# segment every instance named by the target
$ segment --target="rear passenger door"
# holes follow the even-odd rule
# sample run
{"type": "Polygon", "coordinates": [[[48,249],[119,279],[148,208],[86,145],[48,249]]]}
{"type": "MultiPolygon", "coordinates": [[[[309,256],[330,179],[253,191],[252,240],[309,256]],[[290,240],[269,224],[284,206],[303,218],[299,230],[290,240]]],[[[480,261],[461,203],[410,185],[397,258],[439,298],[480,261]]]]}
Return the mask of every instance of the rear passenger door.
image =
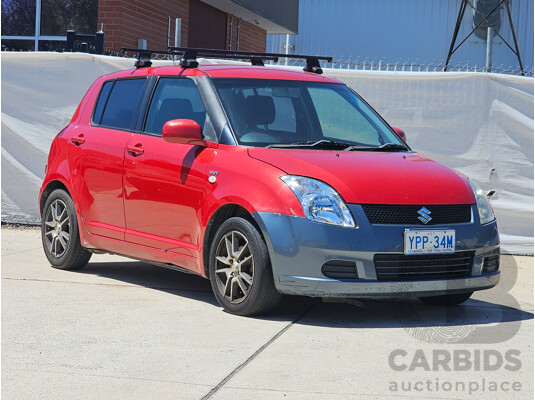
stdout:
{"type": "Polygon", "coordinates": [[[214,153],[214,149],[192,145],[169,143],[164,141],[161,134],[164,123],[173,119],[194,119],[202,128],[205,124],[206,112],[195,82],[190,78],[162,77],[158,79],[147,113],[146,120],[139,133],[134,133],[127,146],[124,167],[125,211],[127,229],[125,235],[126,241],[177,253],[190,257],[198,256],[200,237],[200,228],[198,220],[198,213],[208,182],[207,165],[214,153]]]}
{"type": "Polygon", "coordinates": [[[117,239],[124,240],[125,222],[123,204],[123,165],[125,148],[132,135],[132,128],[137,116],[147,79],[130,79],[112,80],[104,83],[93,111],[91,124],[77,127],[73,136],[69,138],[68,157],[72,174],[72,183],[78,196],[79,207],[84,224],[90,233],[117,239]]]}

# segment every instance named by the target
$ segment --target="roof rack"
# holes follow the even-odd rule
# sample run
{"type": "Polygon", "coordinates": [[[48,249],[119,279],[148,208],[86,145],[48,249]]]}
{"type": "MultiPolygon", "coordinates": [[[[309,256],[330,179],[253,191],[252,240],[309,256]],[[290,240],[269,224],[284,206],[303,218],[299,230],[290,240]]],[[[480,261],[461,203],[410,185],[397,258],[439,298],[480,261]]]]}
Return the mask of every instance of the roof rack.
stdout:
{"type": "Polygon", "coordinates": [[[121,48],[122,52],[128,51],[133,52],[137,52],[137,59],[135,63],[135,68],[142,68],[149,67],[153,64],[150,60],[152,54],[165,54],[175,56],[182,55],[180,65],[184,68],[194,68],[198,66],[197,57],[210,58],[243,59],[249,59],[252,65],[259,66],[263,66],[266,60],[277,62],[279,58],[297,58],[306,60],[306,65],[303,71],[321,74],[323,73],[318,60],[324,60],[328,62],[332,62],[332,57],[274,53],[268,53],[215,49],[179,47],[169,47],[168,50],[152,50],[133,48],[121,48]]]}
{"type": "Polygon", "coordinates": [[[145,68],[149,67],[153,64],[150,60],[152,54],[173,54],[168,51],[164,50],[151,50],[135,48],[124,48],[124,47],[120,49],[122,53],[127,52],[137,52],[137,59],[134,65],[136,69],[137,68],[145,68]]]}

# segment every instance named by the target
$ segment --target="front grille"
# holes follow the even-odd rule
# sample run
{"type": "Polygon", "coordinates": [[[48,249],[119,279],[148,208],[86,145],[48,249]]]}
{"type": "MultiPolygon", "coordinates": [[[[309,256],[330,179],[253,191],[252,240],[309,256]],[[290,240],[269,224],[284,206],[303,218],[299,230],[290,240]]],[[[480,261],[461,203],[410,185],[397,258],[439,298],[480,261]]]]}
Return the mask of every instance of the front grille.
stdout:
{"type": "Polygon", "coordinates": [[[420,280],[458,278],[470,276],[471,274],[474,256],[474,251],[467,251],[450,254],[416,255],[392,254],[375,254],[374,261],[378,281],[397,281],[420,280]]]}
{"type": "Polygon", "coordinates": [[[471,205],[468,204],[464,205],[432,205],[428,206],[414,205],[362,205],[367,217],[371,224],[386,224],[409,225],[425,225],[419,219],[418,211],[423,207],[427,208],[430,212],[431,219],[426,225],[466,223],[471,222],[471,205]]]}
{"type": "Polygon", "coordinates": [[[324,263],[321,270],[324,276],[334,279],[357,279],[358,277],[356,266],[355,262],[344,261],[340,260],[332,260],[324,263]]]}
{"type": "Polygon", "coordinates": [[[485,257],[483,266],[482,271],[483,274],[497,271],[499,268],[499,254],[489,257],[485,257]]]}

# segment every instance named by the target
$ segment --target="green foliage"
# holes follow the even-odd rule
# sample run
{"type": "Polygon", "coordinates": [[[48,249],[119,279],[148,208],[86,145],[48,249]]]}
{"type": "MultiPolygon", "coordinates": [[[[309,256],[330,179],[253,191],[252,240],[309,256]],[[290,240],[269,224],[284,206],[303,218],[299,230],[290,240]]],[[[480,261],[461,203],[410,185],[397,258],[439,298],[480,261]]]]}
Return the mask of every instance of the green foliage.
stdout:
{"type": "Polygon", "coordinates": [[[67,30],[71,29],[79,33],[95,33],[97,30],[97,0],[42,0],[42,8],[41,31],[41,35],[65,35],[67,30]]]}
{"type": "Polygon", "coordinates": [[[35,4],[35,0],[2,0],[1,5],[1,35],[33,36],[35,33],[35,15],[36,9],[35,4]]]}

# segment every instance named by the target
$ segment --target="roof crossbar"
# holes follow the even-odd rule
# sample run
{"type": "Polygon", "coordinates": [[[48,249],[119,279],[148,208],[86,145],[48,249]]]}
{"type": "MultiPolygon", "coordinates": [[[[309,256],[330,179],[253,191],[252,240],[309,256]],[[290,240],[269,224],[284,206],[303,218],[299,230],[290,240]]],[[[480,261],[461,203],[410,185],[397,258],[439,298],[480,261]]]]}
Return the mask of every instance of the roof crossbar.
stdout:
{"type": "Polygon", "coordinates": [[[322,74],[323,72],[320,66],[319,60],[324,60],[328,62],[332,62],[332,57],[324,56],[300,55],[292,54],[255,52],[231,50],[180,47],[169,47],[167,51],[159,50],[151,50],[131,48],[121,48],[121,51],[129,51],[138,53],[135,68],[151,67],[152,63],[149,58],[153,54],[182,55],[180,65],[184,68],[194,68],[199,65],[197,59],[198,57],[205,58],[247,59],[249,59],[252,65],[259,66],[263,66],[266,60],[277,62],[279,58],[294,58],[306,60],[306,65],[304,71],[318,74],[322,74]]]}
{"type": "Polygon", "coordinates": [[[253,65],[262,66],[264,65],[263,61],[266,60],[278,61],[278,57],[268,56],[264,57],[260,57],[253,53],[207,49],[185,48],[180,48],[170,47],[169,53],[175,55],[183,53],[180,65],[184,68],[194,68],[198,66],[197,57],[206,58],[219,58],[222,56],[227,59],[249,59],[253,65]]]}
{"type": "MultiPolygon", "coordinates": [[[[168,47],[170,51],[184,52],[184,54],[188,53],[189,51],[194,52],[201,57],[211,57],[221,55],[225,58],[246,58],[250,59],[253,65],[263,65],[262,59],[263,60],[271,59],[277,62],[279,58],[291,58],[306,59],[306,65],[303,71],[322,74],[322,70],[319,63],[319,60],[324,60],[328,62],[332,62],[332,57],[326,56],[296,55],[298,54],[271,53],[253,52],[233,50],[210,49],[196,48],[168,47]]],[[[187,67],[181,64],[183,67],[188,68],[187,67]]]]}
{"type": "Polygon", "coordinates": [[[134,65],[136,69],[139,68],[145,68],[149,67],[153,64],[150,60],[152,54],[173,54],[166,50],[151,50],[135,48],[120,48],[121,52],[137,52],[137,59],[134,65]]]}

